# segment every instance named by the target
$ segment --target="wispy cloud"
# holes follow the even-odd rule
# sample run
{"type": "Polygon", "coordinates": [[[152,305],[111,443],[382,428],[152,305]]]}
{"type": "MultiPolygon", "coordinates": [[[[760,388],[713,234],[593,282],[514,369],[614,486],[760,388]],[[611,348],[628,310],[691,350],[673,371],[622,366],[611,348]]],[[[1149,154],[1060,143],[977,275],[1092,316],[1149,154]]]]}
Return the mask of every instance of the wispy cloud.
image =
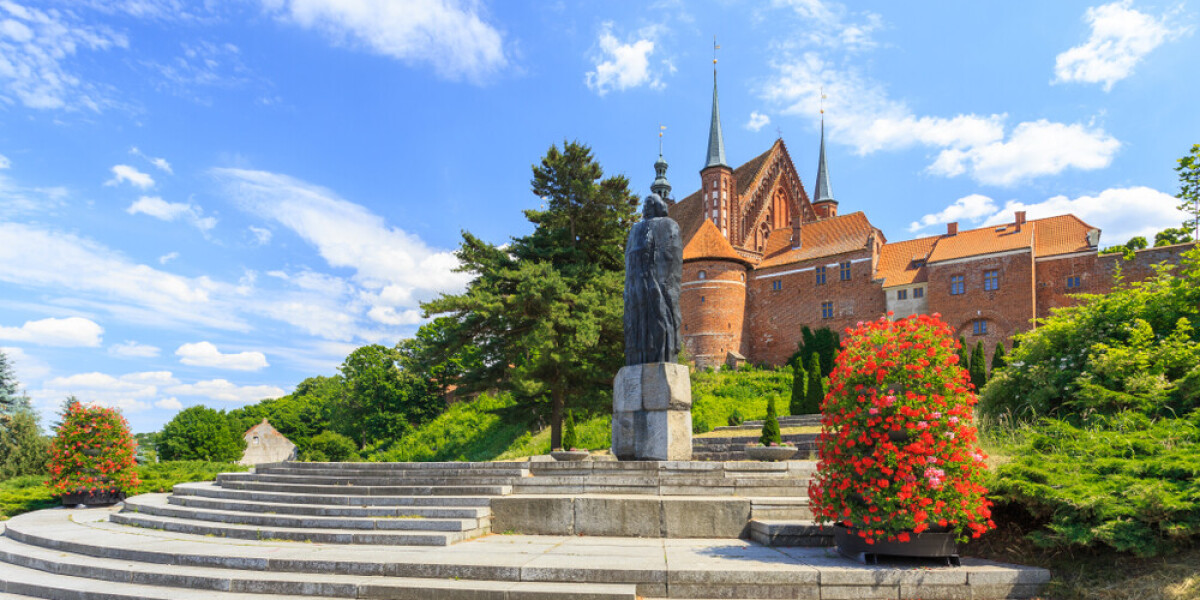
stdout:
{"type": "Polygon", "coordinates": [[[197,228],[202,232],[207,233],[217,225],[216,217],[203,216],[203,208],[192,204],[166,202],[160,197],[142,196],[131,204],[125,211],[132,215],[143,214],[162,220],[170,222],[182,220],[197,228]]]}
{"type": "Polygon", "coordinates": [[[1153,16],[1133,8],[1131,0],[1121,1],[1088,8],[1083,19],[1091,27],[1088,41],[1063,52],[1056,57],[1054,82],[1101,83],[1105,91],[1110,91],[1115,83],[1130,76],[1145,56],[1163,44],[1191,32],[1190,26],[1179,26],[1173,23],[1178,11],[1160,16],[1153,16]]]}
{"type": "Polygon", "coordinates": [[[148,174],[140,171],[135,167],[128,165],[120,164],[112,167],[113,178],[105,182],[105,186],[115,186],[123,183],[127,183],[143,190],[151,188],[155,186],[155,180],[148,174]]]}
{"type": "Polygon", "coordinates": [[[420,2],[397,2],[390,0],[358,0],[354,2],[335,0],[262,0],[264,8],[284,21],[308,29],[317,30],[336,44],[361,48],[408,63],[429,64],[441,78],[479,83],[487,81],[508,64],[503,33],[489,22],[478,2],[454,0],[427,0],[420,2]]]}
{"type": "Polygon", "coordinates": [[[122,358],[152,358],[157,357],[160,353],[160,348],[152,345],[144,344],[134,341],[127,341],[111,345],[108,349],[108,354],[122,358]]]}
{"type": "Polygon", "coordinates": [[[182,396],[197,396],[221,402],[238,403],[244,404],[270,398],[277,398],[287,394],[279,387],[268,385],[252,385],[240,386],[223,379],[214,379],[196,382],[192,384],[181,384],[166,388],[166,392],[182,396]]]}
{"type": "Polygon", "coordinates": [[[641,30],[624,43],[613,34],[613,22],[605,22],[601,28],[593,61],[594,69],[586,73],[585,82],[588,87],[602,97],[612,90],[620,91],[643,86],[653,89],[662,89],[665,85],[662,79],[663,73],[675,70],[669,61],[652,61],[656,46],[655,38],[662,32],[662,27],[648,27],[641,30]]]}
{"type": "Polygon", "coordinates": [[[966,197],[960,198],[940,212],[924,215],[920,220],[912,222],[909,228],[910,233],[935,225],[964,221],[972,221],[977,222],[996,213],[997,207],[991,198],[978,194],[972,194],[966,197]]]}
{"type": "Polygon", "coordinates": [[[752,131],[760,131],[762,128],[770,123],[770,118],[766,115],[753,110],[750,116],[749,120],[746,125],[746,128],[752,131]]]}
{"type": "Polygon", "coordinates": [[[160,170],[169,174],[173,174],[172,168],[169,162],[165,158],[159,157],[152,157],[142,152],[136,147],[131,147],[130,154],[141,157],[160,170]]]}

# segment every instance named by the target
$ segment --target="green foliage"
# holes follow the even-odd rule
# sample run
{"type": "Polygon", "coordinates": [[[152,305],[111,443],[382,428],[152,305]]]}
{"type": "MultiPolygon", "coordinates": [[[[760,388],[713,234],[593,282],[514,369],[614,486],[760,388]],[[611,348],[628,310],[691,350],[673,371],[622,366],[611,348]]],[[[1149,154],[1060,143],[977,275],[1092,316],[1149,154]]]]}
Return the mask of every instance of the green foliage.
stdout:
{"type": "Polygon", "coordinates": [[[1042,415],[1077,421],[1083,415],[1095,412],[1110,414],[1132,408],[1153,417],[1185,414],[1200,404],[1200,338],[1193,327],[1200,317],[1200,252],[1192,251],[1185,255],[1183,264],[1175,271],[1164,270],[1145,281],[1124,285],[1106,295],[1084,295],[1080,305],[1057,310],[1036,329],[1016,337],[1021,343],[1008,356],[1008,367],[999,372],[983,390],[980,407],[983,413],[995,419],[1005,415],[1025,421],[1042,415]]]}
{"type": "Polygon", "coordinates": [[[357,447],[353,440],[341,434],[330,431],[325,431],[310,439],[304,459],[314,462],[357,462],[360,458],[357,451],[357,447]]]}
{"type": "Polygon", "coordinates": [[[814,354],[819,355],[822,368],[822,376],[827,377],[834,367],[835,361],[841,345],[839,334],[829,327],[822,327],[814,331],[807,326],[802,326],[798,351],[789,359],[788,363],[807,365],[814,354]]]}
{"type": "Polygon", "coordinates": [[[1181,227],[1179,228],[1168,228],[1158,232],[1155,236],[1154,247],[1159,247],[1186,243],[1193,241],[1191,230],[1181,227]]]}
{"type": "Polygon", "coordinates": [[[554,444],[561,444],[561,417],[568,397],[580,408],[606,410],[612,376],[623,363],[623,250],[628,231],[636,219],[632,208],[636,200],[625,177],[606,177],[586,145],[565,141],[561,150],[553,145],[533,171],[531,190],[546,208],[524,211],[535,230],[501,249],[466,232],[457,254],[461,270],[474,276],[464,294],[445,295],[421,306],[427,316],[441,316],[439,337],[431,339],[424,350],[433,362],[464,353],[470,347],[478,350],[478,360],[463,369],[456,381],[465,391],[506,390],[530,412],[539,412],[548,400],[554,444]]]}
{"type": "Polygon", "coordinates": [[[1200,144],[1194,144],[1187,155],[1179,159],[1175,168],[1180,181],[1180,191],[1175,196],[1181,200],[1178,209],[1193,216],[1193,220],[1185,221],[1181,227],[1186,231],[1196,232],[1193,234],[1200,237],[1200,144]]]}
{"type": "Polygon", "coordinates": [[[1010,450],[1015,459],[999,467],[991,485],[996,500],[1022,506],[1042,526],[1029,536],[1036,544],[1052,548],[1102,546],[1143,556],[1164,555],[1191,545],[1200,533],[1200,493],[1196,487],[1200,477],[1200,410],[1185,418],[1152,419],[1135,411],[1125,411],[1109,416],[1099,416],[1078,427],[1063,420],[1046,419],[1035,427],[1023,427],[1024,441],[1010,450]]]}
{"type": "Polygon", "coordinates": [[[52,489],[44,484],[44,476],[34,475],[26,475],[17,477],[0,482],[0,514],[5,519],[27,512],[49,508],[60,505],[52,489]]]}
{"type": "Polygon", "coordinates": [[[993,355],[991,363],[991,376],[995,376],[996,372],[1001,369],[1006,365],[1006,351],[1003,342],[997,342],[993,355]]]}
{"type": "Polygon", "coordinates": [[[826,394],[825,381],[822,376],[822,371],[821,358],[819,354],[814,354],[809,358],[808,371],[808,382],[806,396],[805,408],[806,412],[801,414],[815,414],[819,413],[826,394]]]}
{"type": "Polygon", "coordinates": [[[502,454],[517,439],[528,432],[533,424],[528,421],[528,415],[508,393],[494,397],[484,394],[475,401],[453,403],[447,410],[424,425],[413,430],[404,437],[376,450],[369,460],[390,462],[469,461],[489,461],[502,454]]]}
{"type": "Polygon", "coordinates": [[[791,396],[789,406],[789,411],[791,415],[796,415],[811,414],[819,412],[819,405],[813,406],[808,400],[807,392],[808,390],[808,373],[798,358],[793,365],[793,371],[794,371],[791,390],[791,396]]]}
{"type": "Polygon", "coordinates": [[[568,450],[573,450],[578,448],[578,440],[575,422],[572,412],[568,411],[566,417],[562,439],[562,448],[568,450]]]}
{"type": "Polygon", "coordinates": [[[159,437],[157,450],[162,459],[168,461],[196,461],[233,462],[241,459],[246,446],[242,431],[233,429],[225,413],[202,406],[193,406],[177,413],[173,419],[165,425],[159,437]]]}
{"type": "Polygon", "coordinates": [[[67,403],[51,444],[48,468],[50,479],[47,483],[55,495],[59,496],[85,490],[134,490],[139,483],[135,468],[136,443],[131,435],[126,421],[117,410],[96,405],[84,405],[78,402],[67,403]]]}
{"type": "Polygon", "coordinates": [[[21,411],[32,411],[30,399],[21,392],[19,382],[6,354],[0,349],[0,415],[11,415],[21,411]]]}
{"type": "Polygon", "coordinates": [[[365,446],[368,441],[399,439],[414,427],[436,416],[444,405],[444,401],[437,395],[432,382],[426,377],[399,368],[400,352],[380,345],[368,345],[354,350],[341,365],[340,371],[345,383],[344,393],[334,402],[332,419],[333,429],[365,446]]]}
{"type": "Polygon", "coordinates": [[[740,426],[745,420],[739,409],[735,407],[732,412],[729,416],[727,420],[728,426],[740,426]]]}
{"type": "Polygon", "coordinates": [[[958,343],[957,354],[959,358],[959,366],[964,369],[970,372],[970,363],[971,365],[970,357],[968,353],[968,345],[964,337],[959,336],[958,343]]]}
{"type": "Polygon", "coordinates": [[[472,346],[461,347],[456,353],[446,356],[439,351],[448,346],[453,336],[455,321],[448,317],[439,317],[421,326],[413,338],[403,340],[398,344],[399,362],[402,369],[429,377],[434,383],[437,396],[444,397],[463,374],[476,371],[483,367],[479,348],[472,346]]]}
{"type": "Polygon", "coordinates": [[[976,390],[982,390],[988,379],[986,352],[983,346],[983,342],[979,341],[975,347],[972,353],[968,371],[970,376],[971,383],[974,385],[976,390]]]}
{"type": "Polygon", "coordinates": [[[774,398],[778,406],[787,402],[791,382],[793,377],[792,369],[786,366],[775,368],[760,368],[747,365],[738,370],[694,371],[691,376],[693,404],[692,409],[693,433],[705,433],[719,426],[727,425],[735,412],[745,420],[765,418],[767,401],[774,398]]]}
{"type": "Polygon", "coordinates": [[[780,429],[775,407],[775,400],[772,398],[767,401],[767,411],[760,437],[760,443],[766,446],[782,444],[780,429]]]}
{"type": "Polygon", "coordinates": [[[21,476],[42,474],[46,472],[49,455],[49,439],[42,435],[36,414],[31,411],[21,410],[9,415],[0,415],[0,480],[21,476]]]}
{"type": "Polygon", "coordinates": [[[169,492],[176,484],[190,482],[215,480],[217,474],[225,472],[240,472],[248,470],[250,466],[229,462],[212,462],[199,460],[197,461],[166,461],[137,467],[137,472],[141,481],[131,494],[169,492]]]}
{"type": "Polygon", "coordinates": [[[306,449],[312,437],[333,427],[332,416],[335,405],[345,393],[345,380],[341,377],[314,376],[304,380],[297,385],[293,393],[281,398],[264,400],[256,404],[229,411],[228,418],[234,431],[242,434],[265,418],[270,424],[302,450],[306,449]]]}

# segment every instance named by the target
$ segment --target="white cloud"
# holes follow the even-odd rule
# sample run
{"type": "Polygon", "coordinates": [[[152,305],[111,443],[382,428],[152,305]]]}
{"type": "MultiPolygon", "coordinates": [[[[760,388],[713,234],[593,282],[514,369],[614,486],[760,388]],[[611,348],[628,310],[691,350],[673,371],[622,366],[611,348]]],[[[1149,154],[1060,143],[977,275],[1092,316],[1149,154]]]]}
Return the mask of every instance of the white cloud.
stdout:
{"type": "Polygon", "coordinates": [[[158,261],[160,265],[165,265],[170,262],[176,259],[180,256],[178,252],[173,251],[159,257],[158,261]]]}
{"type": "MultiPolygon", "coordinates": [[[[41,214],[50,213],[63,205],[63,201],[69,195],[65,187],[28,187],[20,185],[4,174],[0,174],[0,217],[22,214],[41,214]]],[[[2,170],[9,168],[8,159],[4,157],[2,170]]]]}
{"type": "Polygon", "coordinates": [[[1006,202],[1004,207],[985,221],[984,226],[1010,222],[1014,211],[1026,211],[1029,219],[1042,218],[1069,213],[1073,214],[1090,225],[1100,228],[1104,235],[1104,245],[1122,244],[1133,236],[1144,236],[1152,242],[1155,234],[1165,228],[1176,227],[1185,220],[1186,214],[1178,210],[1179,200],[1172,195],[1144,186],[1122,188],[1109,188],[1095,195],[1072,198],[1062,195],[1055,196],[1038,203],[1006,202]]]}
{"type": "Polygon", "coordinates": [[[202,232],[206,233],[216,226],[217,220],[213,217],[204,217],[202,207],[190,204],[165,202],[161,197],[142,196],[131,204],[126,210],[130,214],[145,214],[166,221],[171,222],[182,219],[194,226],[202,232]]]}
{"type": "Polygon", "coordinates": [[[114,177],[104,183],[108,186],[114,186],[124,182],[127,182],[134,186],[144,190],[154,187],[155,183],[152,177],[148,174],[141,172],[133,166],[123,165],[114,165],[111,169],[114,177]]]}
{"type": "Polygon", "coordinates": [[[487,22],[480,3],[468,0],[424,0],[417,2],[396,2],[392,0],[357,0],[353,2],[337,0],[261,0],[266,10],[297,26],[319,31],[338,44],[365,48],[378,54],[406,62],[430,64],[439,76],[451,80],[463,80],[480,84],[507,65],[502,32],[487,22]]]}
{"type": "Polygon", "coordinates": [[[750,118],[746,126],[747,129],[757,132],[770,123],[770,119],[767,115],[754,111],[750,114],[750,118]]]}
{"type": "Polygon", "coordinates": [[[166,371],[132,373],[116,377],[105,373],[93,372],[53,378],[44,382],[41,389],[31,391],[30,395],[44,407],[56,405],[68,396],[75,396],[82,402],[119,408],[126,412],[135,412],[149,409],[157,396],[161,387],[178,383],[171,373],[166,371]]]}
{"type": "Polygon", "coordinates": [[[657,34],[658,28],[652,27],[641,30],[633,41],[623,44],[613,33],[613,23],[607,21],[602,26],[597,44],[600,50],[593,59],[595,69],[586,73],[585,80],[587,87],[602,96],[613,90],[621,91],[645,85],[653,89],[660,89],[664,87],[659,70],[651,68],[650,56],[654,53],[656,45],[653,39],[657,34]]]}
{"type": "Polygon", "coordinates": [[[215,379],[196,382],[192,384],[177,385],[166,389],[170,393],[185,396],[197,396],[224,402],[239,403],[248,403],[270,398],[277,398],[287,394],[284,390],[275,386],[265,385],[259,385],[239,386],[224,379],[215,379]]]}
{"type": "Polygon", "coordinates": [[[878,46],[871,36],[883,26],[882,18],[878,14],[867,11],[852,13],[842,4],[825,0],[774,0],[772,8],[788,8],[804,21],[804,26],[795,28],[792,38],[783,45],[812,45],[830,48],[838,48],[852,51],[868,49],[878,46]]]}
{"type": "Polygon", "coordinates": [[[141,157],[149,162],[158,169],[166,172],[169,174],[173,174],[172,168],[168,161],[164,158],[158,157],[152,157],[145,154],[136,147],[131,147],[130,154],[141,157]]]}
{"type": "Polygon", "coordinates": [[[187,343],[182,345],[176,350],[175,355],[180,357],[180,362],[187,365],[246,371],[257,371],[269,366],[264,354],[260,352],[221,353],[215,345],[206,341],[195,343],[187,343]]]}
{"type": "Polygon", "coordinates": [[[154,406],[158,408],[177,411],[182,410],[183,406],[181,402],[176,397],[170,397],[155,401],[154,406]]]}
{"type": "Polygon", "coordinates": [[[153,358],[158,356],[160,352],[159,348],[155,346],[139,343],[135,341],[128,341],[111,345],[108,350],[108,354],[123,358],[153,358]]]}
{"type": "Polygon", "coordinates": [[[1098,126],[1056,123],[1043,120],[1018,123],[1005,140],[1007,115],[960,114],[952,117],[917,116],[905,103],[891,99],[880,85],[853,72],[833,68],[813,52],[775,63],[776,76],[763,87],[763,97],[779,106],[782,113],[819,121],[823,85],[827,136],[830,142],[850,145],[860,155],[886,150],[900,150],[919,145],[936,149],[940,152],[928,169],[932,173],[950,177],[966,174],[985,184],[1010,185],[1030,178],[1056,174],[1070,168],[1088,170],[1108,166],[1121,144],[1098,126]]]}
{"type": "Polygon", "coordinates": [[[50,373],[50,366],[43,361],[26,353],[23,348],[17,347],[2,346],[0,351],[5,354],[15,372],[18,381],[24,383],[40,379],[50,373]]]}
{"type": "Polygon", "coordinates": [[[109,103],[105,90],[80,78],[68,64],[80,49],[97,51],[128,47],[125,37],[105,27],[81,24],[73,11],[41,10],[6,0],[0,4],[0,99],[36,109],[87,109],[98,112],[109,103]]]}
{"type": "Polygon", "coordinates": [[[973,194],[956,200],[952,205],[937,213],[924,215],[920,220],[910,224],[909,232],[915,232],[930,226],[966,220],[977,221],[996,213],[997,207],[991,198],[978,194],[973,194]]]}
{"type": "Polygon", "coordinates": [[[1102,83],[1105,91],[1109,91],[1115,83],[1130,76],[1137,65],[1145,56],[1164,43],[1191,31],[1188,27],[1171,27],[1172,14],[1155,17],[1132,8],[1132,0],[1124,0],[1087,9],[1084,18],[1091,30],[1088,40],[1081,45],[1070,48],[1056,57],[1054,82],[1102,83]]]}
{"type": "Polygon", "coordinates": [[[32,343],[42,345],[75,347],[79,346],[95,347],[100,345],[103,328],[91,320],[79,317],[59,318],[48,318],[35,321],[29,321],[18,327],[0,327],[0,339],[32,343]]]}
{"type": "Polygon", "coordinates": [[[253,226],[249,226],[248,229],[256,244],[261,246],[267,244],[271,241],[273,234],[270,229],[253,226]]]}

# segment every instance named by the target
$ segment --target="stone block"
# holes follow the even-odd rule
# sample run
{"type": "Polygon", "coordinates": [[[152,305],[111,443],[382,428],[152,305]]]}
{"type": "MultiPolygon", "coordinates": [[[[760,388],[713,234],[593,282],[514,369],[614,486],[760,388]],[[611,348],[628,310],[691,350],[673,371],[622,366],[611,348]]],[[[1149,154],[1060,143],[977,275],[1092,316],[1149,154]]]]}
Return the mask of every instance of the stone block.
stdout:
{"type": "Polygon", "coordinates": [[[652,363],[641,365],[641,409],[653,411],[660,410],[691,410],[690,375],[688,366],[672,363],[652,363]]]}
{"type": "Polygon", "coordinates": [[[582,497],[574,499],[575,519],[575,535],[630,537],[661,537],[661,501],[657,498],[621,498],[582,497]]]}
{"type": "Polygon", "coordinates": [[[612,428],[612,454],[621,460],[629,460],[636,457],[636,451],[635,412],[631,411],[618,411],[613,413],[612,428]]]}
{"type": "Polygon", "coordinates": [[[666,499],[662,500],[663,512],[663,521],[666,537],[675,538],[744,538],[750,517],[750,503],[748,499],[731,499],[678,500],[666,499]]]}
{"type": "Polygon", "coordinates": [[[498,497],[492,499],[492,530],[501,533],[510,532],[533,535],[575,535],[575,509],[570,497],[498,497]]]}
{"type": "Polygon", "coordinates": [[[642,383],[643,377],[643,365],[631,365],[620,368],[614,381],[614,413],[640,411],[643,407],[642,403],[643,393],[642,383]]]}

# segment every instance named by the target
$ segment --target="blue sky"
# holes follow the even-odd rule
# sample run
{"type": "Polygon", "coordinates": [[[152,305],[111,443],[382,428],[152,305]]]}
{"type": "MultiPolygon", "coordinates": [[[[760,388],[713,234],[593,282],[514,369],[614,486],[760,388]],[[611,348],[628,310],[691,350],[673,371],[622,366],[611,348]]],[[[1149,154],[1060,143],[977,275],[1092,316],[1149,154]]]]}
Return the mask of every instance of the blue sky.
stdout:
{"type": "Polygon", "coordinates": [[[843,213],[860,210],[893,241],[937,233],[955,219],[967,227],[1005,221],[1019,208],[1037,217],[1071,211],[1103,230],[1106,245],[1177,224],[1175,160],[1197,141],[1196,7],[1189,3],[965,2],[841,4],[822,0],[759,2],[515,2],[279,0],[188,2],[181,0],[0,0],[0,343],[36,404],[49,416],[66,394],[121,407],[137,432],[157,429],[181,408],[201,403],[227,409],[288,392],[306,376],[332,373],[350,349],[368,343],[393,344],[420,325],[419,301],[463,288],[452,254],[464,229],[498,244],[529,231],[520,210],[540,204],[529,190],[530,168],[550,145],[570,138],[587,142],[609,174],[626,174],[640,195],[649,192],[660,122],[677,198],[697,188],[705,149],[711,97],[713,36],[718,36],[722,117],[729,160],[738,165],[766,149],[781,133],[807,187],[815,174],[822,88],[833,189],[843,213]]]}

